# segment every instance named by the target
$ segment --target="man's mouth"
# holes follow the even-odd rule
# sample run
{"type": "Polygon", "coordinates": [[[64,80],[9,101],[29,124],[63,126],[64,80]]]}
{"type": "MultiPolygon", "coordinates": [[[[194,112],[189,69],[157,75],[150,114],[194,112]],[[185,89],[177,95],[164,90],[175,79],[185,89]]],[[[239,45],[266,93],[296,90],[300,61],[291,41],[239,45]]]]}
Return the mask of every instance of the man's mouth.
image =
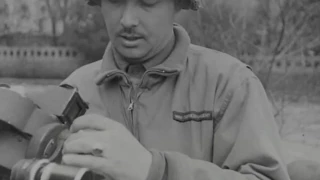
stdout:
{"type": "Polygon", "coordinates": [[[133,48],[138,46],[141,42],[141,39],[144,37],[138,36],[132,36],[124,35],[120,35],[122,45],[125,47],[129,48],[133,48]]]}
{"type": "Polygon", "coordinates": [[[126,40],[131,41],[135,41],[140,39],[143,37],[137,36],[120,36],[126,40]]]}

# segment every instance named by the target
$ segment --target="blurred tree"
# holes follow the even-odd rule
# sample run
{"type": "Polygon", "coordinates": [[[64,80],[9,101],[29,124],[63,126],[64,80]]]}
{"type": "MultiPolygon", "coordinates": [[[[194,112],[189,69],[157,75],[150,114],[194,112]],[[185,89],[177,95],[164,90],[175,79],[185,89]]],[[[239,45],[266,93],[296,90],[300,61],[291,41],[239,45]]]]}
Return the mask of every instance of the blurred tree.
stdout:
{"type": "Polygon", "coordinates": [[[97,60],[101,58],[107,43],[108,39],[105,26],[103,20],[101,16],[98,8],[86,5],[85,1],[69,0],[46,0],[46,5],[44,11],[48,12],[51,21],[53,45],[60,45],[73,46],[77,48],[86,55],[86,63],[91,62],[97,60]],[[58,23],[62,24],[62,28],[63,30],[62,34],[58,34],[56,31],[58,23]]]}
{"type": "MultiPolygon", "coordinates": [[[[183,11],[177,21],[181,23],[186,28],[190,35],[193,43],[216,49],[230,54],[249,63],[256,61],[261,60],[271,65],[278,59],[287,59],[284,57],[301,55],[302,53],[311,54],[320,51],[319,44],[320,21],[319,0],[270,0],[266,1],[250,0],[202,0],[202,7],[199,12],[183,11]]],[[[85,4],[85,1],[71,0],[32,0],[37,8],[41,13],[35,22],[39,33],[44,33],[46,27],[45,23],[50,22],[52,29],[52,45],[71,45],[79,48],[87,54],[88,59],[96,60],[101,58],[104,49],[108,41],[105,25],[101,16],[98,8],[90,7],[85,4]],[[59,26],[62,29],[60,34],[59,26]]],[[[260,66],[264,69],[257,69],[257,71],[271,72],[272,67],[260,66]]],[[[20,13],[27,15],[28,9],[23,5],[20,13]]],[[[0,27],[10,29],[11,25],[1,21],[2,25],[0,27]]],[[[269,81],[267,77],[263,82],[266,88],[269,81]]],[[[5,10],[0,12],[5,14],[5,10]]]]}
{"type": "Polygon", "coordinates": [[[266,68],[266,75],[264,80],[263,80],[265,88],[267,88],[274,63],[278,60],[296,57],[304,54],[305,51],[320,45],[320,38],[319,23],[314,24],[314,21],[319,22],[320,9],[320,1],[301,0],[297,1],[287,0],[274,0],[275,7],[278,11],[274,14],[270,14],[270,0],[268,4],[264,4],[260,7],[260,11],[265,12],[258,15],[257,13],[257,22],[263,22],[260,26],[266,33],[261,36],[261,40],[258,46],[262,51],[258,52],[264,57],[268,56],[267,62],[268,68],[266,68]]]}
{"type": "Polygon", "coordinates": [[[75,46],[82,52],[84,52],[86,56],[86,63],[94,61],[101,59],[109,39],[107,35],[105,24],[101,15],[99,8],[95,7],[91,7],[82,2],[77,1],[69,10],[68,15],[68,21],[66,21],[66,27],[60,39],[59,43],[63,45],[75,46]]]}
{"type": "Polygon", "coordinates": [[[22,3],[20,6],[20,9],[19,9],[21,13],[20,16],[21,14],[21,20],[28,19],[29,19],[31,14],[30,13],[29,7],[26,3],[22,3]]]}
{"type": "Polygon", "coordinates": [[[267,65],[258,66],[262,69],[256,69],[258,73],[266,73],[265,78],[262,80],[265,87],[268,87],[270,73],[275,62],[280,59],[286,59],[286,57],[295,57],[308,50],[319,47],[320,41],[320,16],[320,0],[275,0],[251,2],[247,9],[241,8],[246,13],[239,13],[235,6],[230,5],[231,2],[238,4],[232,0],[228,1],[214,0],[206,0],[203,7],[191,17],[189,22],[184,24],[190,34],[191,38],[194,43],[218,50],[232,55],[251,64],[255,60],[267,65]]]}
{"type": "Polygon", "coordinates": [[[8,22],[7,22],[9,14],[8,6],[6,2],[7,1],[0,1],[0,35],[7,33],[8,33],[9,29],[8,22]]]}
{"type": "Polygon", "coordinates": [[[65,26],[66,17],[67,13],[67,10],[70,0],[45,0],[47,11],[49,15],[51,21],[52,35],[52,42],[54,46],[57,46],[58,44],[57,27],[57,23],[60,21],[64,22],[63,23],[63,29],[65,26]]]}

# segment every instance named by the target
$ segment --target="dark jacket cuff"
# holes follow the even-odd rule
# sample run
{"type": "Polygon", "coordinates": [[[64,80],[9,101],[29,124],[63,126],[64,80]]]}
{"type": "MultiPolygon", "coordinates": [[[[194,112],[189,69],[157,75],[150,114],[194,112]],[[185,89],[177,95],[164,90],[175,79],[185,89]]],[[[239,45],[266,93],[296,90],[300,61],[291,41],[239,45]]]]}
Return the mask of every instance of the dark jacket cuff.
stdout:
{"type": "Polygon", "coordinates": [[[166,166],[166,162],[165,158],[163,154],[153,149],[152,149],[148,151],[150,151],[152,155],[152,163],[146,180],[164,180],[166,175],[166,170],[165,172],[166,166]]]}

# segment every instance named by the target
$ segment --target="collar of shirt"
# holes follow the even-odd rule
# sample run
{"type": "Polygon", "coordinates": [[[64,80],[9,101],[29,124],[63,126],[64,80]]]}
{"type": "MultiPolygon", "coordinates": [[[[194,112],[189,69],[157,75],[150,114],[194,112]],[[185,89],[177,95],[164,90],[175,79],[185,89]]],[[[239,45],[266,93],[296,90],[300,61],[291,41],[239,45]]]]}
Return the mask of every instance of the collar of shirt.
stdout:
{"type": "MultiPolygon", "coordinates": [[[[143,66],[146,69],[155,69],[160,70],[164,72],[180,72],[184,69],[187,58],[187,53],[190,43],[190,39],[188,34],[184,28],[178,24],[174,24],[174,28],[175,42],[174,46],[171,52],[168,57],[164,57],[160,58],[156,61],[144,63],[143,66]]],[[[126,72],[120,69],[122,68],[126,69],[127,65],[121,65],[121,68],[116,62],[112,50],[112,45],[113,44],[109,43],[103,56],[101,68],[97,75],[95,79],[97,85],[101,85],[104,81],[108,81],[111,78],[112,74],[116,74],[118,72],[126,72]]]]}
{"type": "Polygon", "coordinates": [[[175,36],[174,34],[172,38],[170,38],[170,39],[164,49],[163,49],[157,54],[149,60],[143,63],[139,64],[131,64],[129,63],[119,56],[119,55],[112,47],[112,52],[114,59],[115,63],[119,69],[130,74],[131,68],[136,74],[138,70],[142,71],[142,73],[146,71],[148,69],[162,63],[162,62],[166,60],[166,58],[170,55],[170,51],[173,49],[175,42],[175,36]]]}

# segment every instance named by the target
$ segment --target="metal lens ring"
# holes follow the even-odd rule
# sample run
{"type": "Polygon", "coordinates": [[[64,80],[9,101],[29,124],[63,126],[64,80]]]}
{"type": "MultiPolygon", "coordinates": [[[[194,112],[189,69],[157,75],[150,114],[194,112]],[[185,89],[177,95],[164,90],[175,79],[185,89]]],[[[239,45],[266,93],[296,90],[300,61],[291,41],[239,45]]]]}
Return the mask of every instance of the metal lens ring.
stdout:
{"type": "Polygon", "coordinates": [[[36,174],[37,174],[39,169],[45,164],[48,164],[49,162],[50,161],[46,159],[42,159],[38,161],[32,166],[29,176],[29,179],[31,180],[35,180],[36,174]]]}
{"type": "Polygon", "coordinates": [[[10,180],[24,180],[28,179],[33,180],[35,179],[39,170],[40,169],[44,166],[50,162],[46,159],[40,159],[42,160],[34,159],[22,159],[15,164],[11,170],[10,180]]]}
{"type": "Polygon", "coordinates": [[[47,159],[23,159],[14,165],[11,173],[10,180],[55,180],[59,179],[64,180],[96,180],[96,178],[101,177],[86,168],[63,165],[51,162],[47,159]]]}
{"type": "Polygon", "coordinates": [[[58,164],[54,163],[51,163],[47,165],[41,170],[41,174],[38,179],[41,180],[54,180],[58,179],[69,180],[93,180],[94,176],[93,172],[86,168],[81,168],[63,165],[58,164]]]}

